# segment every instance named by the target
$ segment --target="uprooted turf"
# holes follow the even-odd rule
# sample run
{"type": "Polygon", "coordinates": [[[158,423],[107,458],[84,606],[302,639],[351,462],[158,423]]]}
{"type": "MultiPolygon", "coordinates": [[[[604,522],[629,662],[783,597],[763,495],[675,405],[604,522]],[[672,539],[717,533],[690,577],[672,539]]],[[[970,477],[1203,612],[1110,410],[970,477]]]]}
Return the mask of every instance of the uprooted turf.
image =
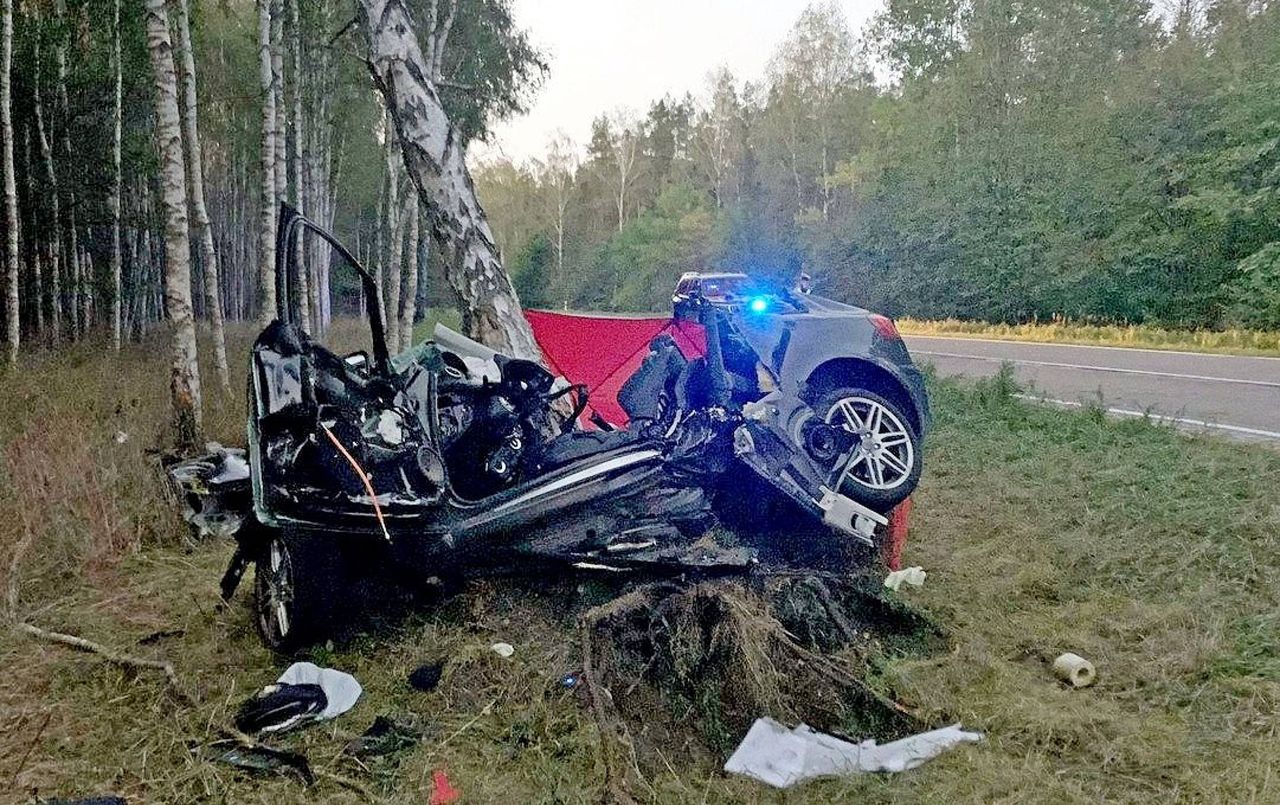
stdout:
{"type": "MultiPolygon", "coordinates": [[[[925,587],[898,596],[929,610],[946,632],[949,649],[903,641],[840,649],[873,694],[892,696],[930,724],[953,718],[989,736],[904,775],[824,782],[782,796],[717,771],[751,707],[787,709],[758,680],[779,679],[804,692],[824,685],[758,616],[759,598],[707,595],[695,589],[679,609],[669,600],[594,630],[595,683],[609,689],[605,741],[582,684],[566,688],[561,678],[583,670],[582,632],[574,617],[609,601],[613,592],[583,579],[486,580],[435,610],[311,657],[355,673],[367,692],[352,712],[281,742],[308,755],[319,780],[310,790],[291,777],[248,776],[190,751],[216,735],[240,701],[283,668],[252,635],[244,593],[223,609],[215,593],[227,546],[187,544],[145,454],[164,425],[164,351],[153,346],[117,358],[87,349],[43,360],[23,377],[0,377],[0,549],[7,597],[11,555],[25,534],[30,537],[14,588],[20,617],[143,656],[170,659],[194,707],[168,694],[162,677],[5,632],[0,649],[0,798],[107,793],[153,802],[427,801],[435,769],[444,769],[469,802],[598,802],[608,774],[636,801],[1277,801],[1280,654],[1280,452],[1184,436],[1148,423],[1029,407],[1011,399],[998,381],[976,388],[934,384],[937,416],[906,559],[930,571],[925,587]],[[380,714],[414,718],[427,734],[417,747],[357,763],[341,750],[380,714]],[[1051,679],[1047,662],[1064,649],[1085,655],[1100,669],[1097,687],[1072,692],[1051,679]],[[724,651],[689,651],[712,643],[726,614],[765,630],[762,644],[718,643],[724,651]],[[415,666],[445,660],[437,690],[419,694],[404,682],[415,666]],[[505,660],[488,649],[497,640],[513,644],[516,654],[505,660]],[[648,649],[655,667],[629,667],[648,649]],[[671,630],[653,633],[665,614],[671,630]]],[[[239,382],[236,394],[207,413],[213,436],[233,442],[240,430],[239,382]]],[[[806,617],[782,619],[799,642],[806,617]]]]}

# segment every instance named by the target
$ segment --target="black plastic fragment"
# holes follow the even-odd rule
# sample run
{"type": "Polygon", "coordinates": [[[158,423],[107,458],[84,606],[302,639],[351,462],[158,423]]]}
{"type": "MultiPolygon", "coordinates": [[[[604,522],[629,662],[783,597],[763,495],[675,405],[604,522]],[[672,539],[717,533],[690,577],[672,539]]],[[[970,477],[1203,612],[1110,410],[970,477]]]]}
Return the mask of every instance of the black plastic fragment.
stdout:
{"type": "Polygon", "coordinates": [[[421,692],[429,692],[435,689],[441,679],[444,663],[438,661],[430,663],[423,664],[410,673],[408,680],[411,687],[421,692]]]}

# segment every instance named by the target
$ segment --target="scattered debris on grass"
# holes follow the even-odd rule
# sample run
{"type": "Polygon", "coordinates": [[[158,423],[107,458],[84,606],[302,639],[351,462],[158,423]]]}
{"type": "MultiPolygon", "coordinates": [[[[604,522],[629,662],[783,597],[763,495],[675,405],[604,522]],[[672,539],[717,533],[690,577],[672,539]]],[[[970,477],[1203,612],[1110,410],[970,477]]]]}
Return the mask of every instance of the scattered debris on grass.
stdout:
{"type": "Polygon", "coordinates": [[[400,719],[379,714],[368,729],[359,737],[347,743],[343,750],[344,754],[358,758],[368,758],[389,755],[413,747],[421,741],[424,733],[419,727],[400,719]]]}
{"type": "Polygon", "coordinates": [[[436,688],[443,674],[444,662],[434,661],[420,666],[410,673],[408,680],[411,687],[421,692],[430,692],[436,688]]]}
{"type": "Polygon", "coordinates": [[[1054,674],[1062,681],[1074,688],[1081,688],[1091,686],[1096,680],[1096,670],[1092,663],[1076,654],[1069,652],[1062,654],[1055,659],[1052,666],[1054,674]]]}
{"type": "Polygon", "coordinates": [[[296,773],[307,786],[314,785],[315,776],[306,757],[300,753],[276,749],[258,744],[248,743],[238,739],[224,739],[202,746],[202,753],[215,761],[253,772],[296,773]]]}
{"type": "Polygon", "coordinates": [[[782,724],[770,718],[758,718],[724,767],[726,772],[744,775],[777,788],[786,788],[815,779],[871,772],[898,772],[914,768],[952,747],[962,743],[982,741],[982,733],[963,731],[958,724],[925,732],[881,745],[871,738],[855,744],[815,731],[803,724],[789,730],[782,724]]]}
{"type": "Polygon", "coordinates": [[[887,589],[897,592],[904,583],[916,587],[923,587],[927,574],[919,565],[902,569],[896,570],[889,573],[884,580],[883,585],[887,589]]]}
{"type": "Polygon", "coordinates": [[[283,732],[318,721],[333,719],[353,707],[361,695],[362,689],[357,680],[349,674],[329,668],[321,668],[310,662],[299,662],[292,665],[281,675],[276,683],[264,687],[242,704],[235,718],[236,728],[245,733],[283,732]]]}

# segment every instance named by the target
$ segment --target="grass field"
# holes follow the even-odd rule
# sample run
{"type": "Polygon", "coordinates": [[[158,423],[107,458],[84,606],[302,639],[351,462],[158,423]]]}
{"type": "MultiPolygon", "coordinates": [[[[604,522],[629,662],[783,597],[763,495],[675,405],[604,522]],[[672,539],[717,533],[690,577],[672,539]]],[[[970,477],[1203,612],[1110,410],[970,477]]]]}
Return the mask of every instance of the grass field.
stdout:
{"type": "Polygon", "coordinates": [[[898,329],[905,334],[971,337],[1051,343],[1078,344],[1271,356],[1280,354],[1280,332],[1232,329],[1219,331],[1201,330],[1170,330],[1144,325],[1096,325],[1067,322],[1053,322],[1012,325],[950,319],[944,320],[921,320],[905,318],[897,320],[898,329]]]}
{"type": "MultiPolygon", "coordinates": [[[[643,802],[1280,802],[1280,452],[1186,435],[1143,421],[1113,421],[1098,411],[1062,412],[1011,400],[1007,379],[975,386],[934,382],[936,420],[906,559],[930,571],[925,587],[902,594],[949,630],[951,651],[882,659],[871,681],[930,722],[960,721],[989,738],[903,775],[823,782],[783,795],[722,775],[723,749],[658,733],[680,713],[673,702],[655,701],[653,727],[632,725],[628,777],[631,794],[643,802]],[[1095,688],[1069,691],[1052,679],[1046,661],[1066,649],[1093,659],[1101,675],[1095,688]]],[[[344,646],[317,649],[314,660],[354,672],[367,691],[352,713],[282,741],[308,755],[320,779],[310,790],[291,777],[249,776],[208,760],[198,752],[250,692],[275,678],[283,664],[260,647],[250,625],[245,588],[228,608],[219,605],[215,586],[229,550],[225,544],[190,545],[148,451],[164,442],[167,350],[156,341],[115,356],[88,347],[36,358],[22,374],[0,377],[0,552],[9,614],[137,654],[171,660],[192,704],[172,697],[159,674],[129,670],[6,630],[0,641],[0,800],[116,793],[134,802],[426,802],[434,770],[444,768],[467,802],[597,802],[604,792],[600,734],[582,696],[558,685],[562,674],[582,667],[573,618],[600,593],[575,581],[487,580],[442,605],[344,646]],[[340,751],[380,713],[416,719],[427,732],[423,743],[397,755],[357,764],[340,751]],[[444,679],[433,694],[414,693],[403,681],[412,667],[437,657],[446,660],[444,679]],[[508,661],[488,650],[498,639],[516,646],[508,661]],[[9,559],[24,539],[29,545],[15,568],[9,559]]],[[[209,438],[242,441],[242,377],[228,398],[206,387],[209,438]]],[[[248,339],[239,332],[232,350],[240,364],[248,339]]]]}

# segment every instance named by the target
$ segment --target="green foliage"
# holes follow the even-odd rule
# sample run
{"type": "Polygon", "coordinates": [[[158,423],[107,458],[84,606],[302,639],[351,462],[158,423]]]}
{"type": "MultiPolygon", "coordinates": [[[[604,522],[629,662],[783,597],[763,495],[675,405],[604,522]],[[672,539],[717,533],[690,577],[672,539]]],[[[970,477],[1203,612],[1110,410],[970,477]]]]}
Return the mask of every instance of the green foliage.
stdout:
{"type": "MultiPolygon", "coordinates": [[[[765,83],[742,85],[718,71],[700,98],[661,99],[638,124],[641,146],[631,178],[623,225],[618,226],[615,156],[622,133],[610,117],[599,119],[574,182],[564,249],[565,275],[554,280],[556,297],[585,307],[648,307],[662,302],[674,274],[703,265],[737,269],[788,281],[802,268],[814,276],[818,292],[901,315],[1014,323],[1051,321],[1205,329],[1280,327],[1280,3],[1215,0],[1204,14],[1155,7],[1150,0],[890,0],[859,41],[829,2],[809,7],[771,61],[765,83]],[[709,216],[705,223],[678,228],[672,200],[696,196],[709,216]],[[892,83],[875,87],[865,66],[876,60],[892,71],[892,83]]],[[[533,209],[547,189],[536,179],[517,190],[533,209]]]]}
{"type": "Polygon", "coordinates": [[[714,218],[707,199],[694,187],[683,184],[667,187],[656,200],[653,207],[628,224],[598,252],[594,273],[600,286],[585,300],[600,299],[611,309],[660,311],[670,306],[671,291],[681,273],[691,270],[704,270],[709,267],[714,218]]]}
{"type": "Polygon", "coordinates": [[[554,258],[551,244],[545,235],[539,234],[532,238],[513,262],[511,272],[514,285],[522,304],[527,307],[544,307],[551,301],[548,294],[549,288],[550,269],[554,258]]]}

